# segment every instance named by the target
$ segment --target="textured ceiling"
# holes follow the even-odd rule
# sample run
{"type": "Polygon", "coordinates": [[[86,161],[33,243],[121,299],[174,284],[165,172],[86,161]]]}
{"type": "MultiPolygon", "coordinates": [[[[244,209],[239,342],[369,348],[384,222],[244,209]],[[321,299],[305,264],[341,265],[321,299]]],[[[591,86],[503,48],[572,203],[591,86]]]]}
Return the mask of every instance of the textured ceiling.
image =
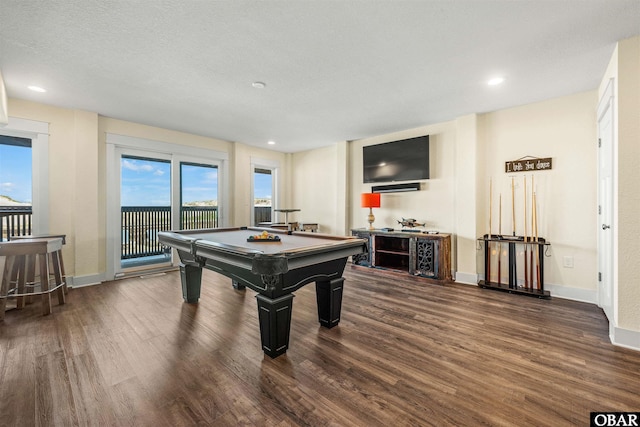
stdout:
{"type": "Polygon", "coordinates": [[[0,0],[0,65],[9,97],[95,112],[105,116],[288,152],[295,152],[453,119],[464,114],[486,112],[597,88],[617,41],[640,33],[640,0],[550,1],[475,0],[387,1],[370,0],[306,1],[81,0],[0,0]],[[486,81],[497,74],[506,77],[504,85],[487,87],[486,81]],[[27,85],[40,85],[48,90],[45,94],[28,91],[27,85]],[[262,90],[251,86],[256,80],[267,83],[262,90]],[[277,141],[275,146],[265,146],[268,140],[277,141]]]}

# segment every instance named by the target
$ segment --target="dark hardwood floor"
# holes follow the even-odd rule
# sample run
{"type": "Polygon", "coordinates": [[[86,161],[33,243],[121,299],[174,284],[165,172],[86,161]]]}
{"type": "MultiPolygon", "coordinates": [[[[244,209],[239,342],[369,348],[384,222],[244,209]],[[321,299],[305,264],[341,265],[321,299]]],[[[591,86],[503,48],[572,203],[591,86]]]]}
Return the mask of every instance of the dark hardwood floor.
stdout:
{"type": "Polygon", "coordinates": [[[560,299],[542,300],[461,285],[437,286],[403,276],[378,274],[374,271],[347,267],[341,324],[330,330],[318,326],[315,303],[315,286],[309,285],[295,293],[290,348],[286,355],[272,360],[261,351],[254,291],[235,291],[227,278],[205,270],[200,304],[183,304],[178,272],[125,280],[70,290],[65,306],[54,305],[52,316],[41,317],[39,301],[20,311],[10,310],[0,328],[0,426],[61,425],[129,426],[253,425],[258,426],[316,425],[359,426],[589,425],[589,411],[640,411],[640,352],[615,347],[608,342],[608,324],[599,307],[560,299]]]}

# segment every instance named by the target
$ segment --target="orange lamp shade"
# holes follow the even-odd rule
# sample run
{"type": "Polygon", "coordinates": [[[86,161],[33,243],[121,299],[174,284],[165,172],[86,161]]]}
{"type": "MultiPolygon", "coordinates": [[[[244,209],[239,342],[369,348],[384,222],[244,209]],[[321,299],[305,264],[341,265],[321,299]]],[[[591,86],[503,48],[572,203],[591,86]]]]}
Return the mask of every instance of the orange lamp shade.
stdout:
{"type": "Polygon", "coordinates": [[[379,208],[380,206],[380,193],[362,193],[361,196],[361,207],[368,208],[379,208]]]}

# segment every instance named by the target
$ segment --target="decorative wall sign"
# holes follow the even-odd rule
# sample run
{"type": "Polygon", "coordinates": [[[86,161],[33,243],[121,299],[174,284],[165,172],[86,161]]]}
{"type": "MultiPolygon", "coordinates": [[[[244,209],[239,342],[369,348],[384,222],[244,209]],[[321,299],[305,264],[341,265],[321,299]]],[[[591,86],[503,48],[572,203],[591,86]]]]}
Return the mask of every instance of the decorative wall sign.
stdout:
{"type": "Polygon", "coordinates": [[[527,156],[517,160],[505,162],[505,173],[520,172],[528,172],[546,170],[552,170],[552,158],[536,158],[527,156]]]}

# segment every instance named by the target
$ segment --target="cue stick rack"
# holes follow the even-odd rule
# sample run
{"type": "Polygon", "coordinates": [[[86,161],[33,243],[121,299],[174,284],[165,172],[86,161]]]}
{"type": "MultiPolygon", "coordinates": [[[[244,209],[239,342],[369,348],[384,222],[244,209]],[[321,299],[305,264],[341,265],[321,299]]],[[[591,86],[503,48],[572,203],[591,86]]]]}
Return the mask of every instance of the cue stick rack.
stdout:
{"type": "Polygon", "coordinates": [[[543,238],[525,240],[524,236],[485,235],[478,241],[484,251],[484,260],[485,280],[479,281],[478,286],[483,288],[504,291],[517,294],[533,296],[546,299],[550,298],[550,293],[544,289],[544,259],[550,244],[543,238]]]}
{"type": "Polygon", "coordinates": [[[516,208],[516,178],[511,175],[510,180],[511,206],[509,210],[511,234],[503,234],[503,195],[499,192],[498,213],[498,234],[493,233],[494,220],[493,209],[493,179],[489,180],[489,232],[478,240],[480,250],[484,250],[484,279],[478,282],[479,287],[544,298],[550,298],[550,293],[544,290],[544,259],[548,254],[549,244],[545,239],[538,236],[538,202],[536,196],[534,176],[531,176],[530,189],[530,206],[528,203],[529,195],[526,175],[523,176],[522,207],[523,218],[519,221],[516,214],[521,210],[516,208]],[[522,227],[523,235],[517,236],[516,231],[518,225],[522,227]]]}

